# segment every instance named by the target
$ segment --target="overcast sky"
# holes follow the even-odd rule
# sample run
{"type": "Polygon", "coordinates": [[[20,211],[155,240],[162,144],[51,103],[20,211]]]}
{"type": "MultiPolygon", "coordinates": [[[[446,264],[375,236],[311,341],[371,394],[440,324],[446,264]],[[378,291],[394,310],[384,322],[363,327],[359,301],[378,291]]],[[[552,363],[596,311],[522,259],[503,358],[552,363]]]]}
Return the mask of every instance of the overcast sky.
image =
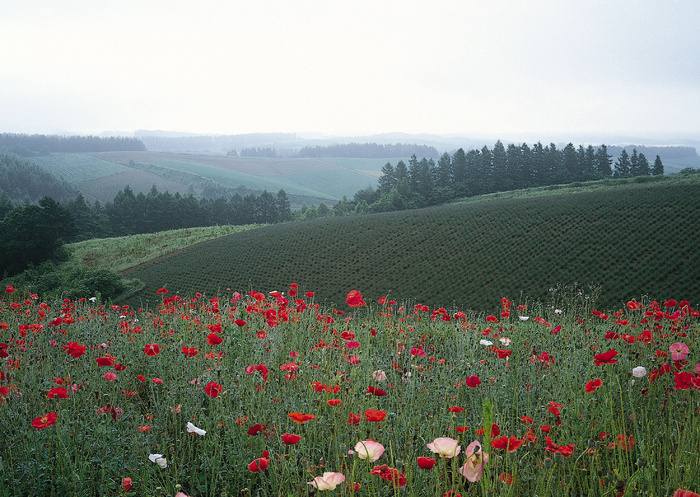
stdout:
{"type": "Polygon", "coordinates": [[[0,132],[96,134],[106,130],[158,129],[220,134],[264,132],[319,132],[331,134],[361,134],[391,132],[450,134],[625,133],[636,136],[696,136],[700,129],[700,3],[696,0],[540,0],[524,1],[470,0],[388,1],[380,0],[188,1],[122,0],[56,1],[8,0],[0,3],[0,132]]]}

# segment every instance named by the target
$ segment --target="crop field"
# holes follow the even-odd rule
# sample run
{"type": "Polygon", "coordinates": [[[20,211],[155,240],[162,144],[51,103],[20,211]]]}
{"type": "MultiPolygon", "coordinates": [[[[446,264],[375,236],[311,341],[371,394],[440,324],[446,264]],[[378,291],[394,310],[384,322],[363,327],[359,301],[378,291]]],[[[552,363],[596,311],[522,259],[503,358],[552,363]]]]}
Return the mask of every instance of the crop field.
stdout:
{"type": "Polygon", "coordinates": [[[700,179],[674,177],[665,182],[631,183],[623,187],[552,196],[500,199],[427,209],[276,225],[226,236],[127,271],[124,276],[139,278],[145,285],[143,292],[127,302],[134,307],[153,300],[154,290],[165,284],[171,291],[184,295],[199,291],[211,296],[230,288],[277,290],[281,281],[293,280],[316,290],[316,299],[340,302],[344,298],[339,288],[360,287],[373,299],[385,294],[431,305],[455,305],[460,308],[487,309],[502,297],[515,298],[522,296],[554,304],[570,292],[603,308],[619,307],[626,298],[644,295],[661,300],[680,293],[693,302],[700,302],[700,266],[697,262],[700,239],[700,179]]]}
{"type": "Polygon", "coordinates": [[[561,300],[555,309],[531,304],[527,299],[497,299],[493,314],[419,305],[404,306],[385,296],[372,300],[356,289],[339,289],[345,300],[333,308],[319,303],[312,288],[291,282],[278,286],[279,292],[244,292],[238,286],[219,294],[174,295],[166,286],[153,291],[160,301],[149,310],[106,303],[93,298],[46,302],[8,286],[0,300],[0,411],[3,442],[0,446],[0,493],[4,496],[51,495],[62,496],[291,497],[329,495],[432,497],[521,496],[697,496],[684,490],[700,491],[700,368],[698,352],[700,312],[681,296],[661,302],[638,297],[613,312],[603,314],[575,296],[561,300]]]}

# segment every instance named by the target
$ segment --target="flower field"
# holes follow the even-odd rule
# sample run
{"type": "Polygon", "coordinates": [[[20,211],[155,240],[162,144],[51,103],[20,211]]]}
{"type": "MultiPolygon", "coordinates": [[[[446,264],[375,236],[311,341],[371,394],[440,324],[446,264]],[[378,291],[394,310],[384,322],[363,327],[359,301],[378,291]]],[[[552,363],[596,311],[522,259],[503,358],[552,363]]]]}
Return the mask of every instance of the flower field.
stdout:
{"type": "Polygon", "coordinates": [[[602,311],[574,298],[554,308],[501,298],[490,315],[366,297],[361,291],[346,288],[344,302],[335,308],[318,304],[312,289],[292,283],[279,291],[178,295],[163,287],[154,292],[160,302],[149,309],[110,305],[91,299],[45,302],[8,286],[0,301],[0,495],[279,496],[339,495],[377,496],[696,495],[683,490],[700,491],[700,360],[697,343],[700,321],[696,302],[631,300],[619,308],[602,311]]]}

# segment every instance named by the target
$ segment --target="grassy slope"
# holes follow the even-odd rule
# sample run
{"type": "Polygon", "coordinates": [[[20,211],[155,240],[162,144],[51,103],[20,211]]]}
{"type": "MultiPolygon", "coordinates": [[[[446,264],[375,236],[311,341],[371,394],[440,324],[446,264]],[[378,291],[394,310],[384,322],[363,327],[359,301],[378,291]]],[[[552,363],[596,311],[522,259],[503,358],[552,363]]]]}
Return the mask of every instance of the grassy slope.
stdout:
{"type": "Polygon", "coordinates": [[[358,289],[373,300],[387,293],[399,298],[409,297],[425,304],[480,309],[497,307],[500,297],[527,297],[544,300],[555,296],[549,288],[576,283],[586,291],[587,285],[600,286],[599,307],[618,307],[622,301],[646,294],[655,299],[677,298],[700,303],[700,267],[697,263],[700,217],[700,177],[674,178],[644,183],[629,182],[624,186],[562,195],[507,199],[488,197],[489,201],[427,209],[270,226],[223,237],[127,271],[127,276],[142,279],[145,289],[129,302],[133,305],[155,297],[155,289],[166,285],[171,292],[212,294],[221,289],[266,291],[285,288],[291,281],[316,290],[318,298],[339,302],[350,289],[358,289]]]}

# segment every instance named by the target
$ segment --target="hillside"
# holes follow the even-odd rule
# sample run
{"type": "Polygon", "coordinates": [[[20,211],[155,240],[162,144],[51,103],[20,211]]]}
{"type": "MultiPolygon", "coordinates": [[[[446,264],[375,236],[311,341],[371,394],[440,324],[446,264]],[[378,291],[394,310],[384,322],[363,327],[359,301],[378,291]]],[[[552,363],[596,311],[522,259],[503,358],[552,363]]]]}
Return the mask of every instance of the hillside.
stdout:
{"type": "Polygon", "coordinates": [[[285,189],[294,209],[302,204],[315,205],[322,201],[331,204],[345,196],[352,197],[356,191],[370,186],[375,187],[383,165],[390,159],[306,158],[255,158],[156,152],[107,152],[85,154],[55,154],[33,157],[31,161],[63,179],[80,191],[91,202],[98,200],[103,203],[113,200],[115,195],[128,184],[134,191],[147,193],[154,184],[159,191],[189,193],[211,197],[228,196],[235,192],[245,195],[251,192],[258,193],[266,190],[272,193],[285,189]]]}
{"type": "Polygon", "coordinates": [[[616,308],[630,298],[681,299],[700,303],[700,267],[697,263],[700,219],[700,178],[696,176],[676,176],[659,181],[627,182],[622,186],[568,194],[508,199],[493,197],[486,201],[419,210],[330,219],[270,226],[225,236],[126,271],[125,276],[142,280],[146,287],[128,303],[135,305],[158,299],[155,291],[163,286],[182,295],[198,292],[213,294],[219,291],[269,291],[286,287],[291,281],[316,290],[316,299],[341,302],[347,289],[358,288],[371,300],[390,293],[395,298],[410,298],[427,305],[482,309],[496,308],[501,297],[526,297],[555,303],[576,284],[584,293],[568,297],[595,300],[598,308],[616,308]]]}

